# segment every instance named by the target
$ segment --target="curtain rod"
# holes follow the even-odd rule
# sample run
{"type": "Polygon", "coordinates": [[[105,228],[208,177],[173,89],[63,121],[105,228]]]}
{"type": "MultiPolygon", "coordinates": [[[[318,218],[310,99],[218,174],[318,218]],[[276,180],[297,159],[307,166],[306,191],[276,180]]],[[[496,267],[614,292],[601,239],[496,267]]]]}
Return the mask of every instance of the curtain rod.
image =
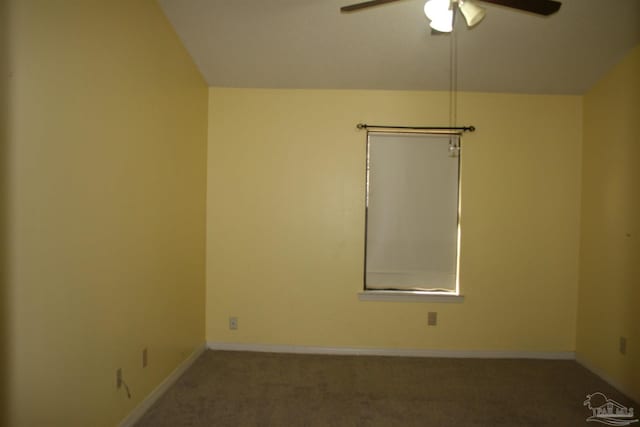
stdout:
{"type": "Polygon", "coordinates": [[[358,123],[357,126],[358,129],[367,129],[402,130],[430,131],[448,131],[469,132],[473,132],[477,129],[473,126],[453,127],[424,127],[402,126],[392,126],[374,125],[370,125],[362,123],[358,123]]]}

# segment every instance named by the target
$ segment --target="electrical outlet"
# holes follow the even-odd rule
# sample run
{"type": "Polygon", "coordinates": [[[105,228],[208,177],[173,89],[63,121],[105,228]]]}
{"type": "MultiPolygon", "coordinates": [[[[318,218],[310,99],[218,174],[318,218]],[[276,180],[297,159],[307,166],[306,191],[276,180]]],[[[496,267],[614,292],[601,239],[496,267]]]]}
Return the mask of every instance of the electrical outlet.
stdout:
{"type": "Polygon", "coordinates": [[[238,328],[238,318],[236,317],[229,317],[229,329],[232,330],[237,330],[238,328]]]}
{"type": "Polygon", "coordinates": [[[437,312],[428,312],[428,326],[437,326],[437,312]]]}
{"type": "Polygon", "coordinates": [[[627,345],[627,341],[626,337],[622,337],[622,335],[619,340],[619,351],[622,355],[626,355],[627,345]]]}
{"type": "Polygon", "coordinates": [[[120,389],[122,386],[122,369],[120,368],[118,368],[116,372],[116,385],[117,389],[120,389]]]}
{"type": "Polygon", "coordinates": [[[148,363],[148,352],[147,348],[144,348],[142,351],[142,366],[143,368],[147,367],[148,363]]]}

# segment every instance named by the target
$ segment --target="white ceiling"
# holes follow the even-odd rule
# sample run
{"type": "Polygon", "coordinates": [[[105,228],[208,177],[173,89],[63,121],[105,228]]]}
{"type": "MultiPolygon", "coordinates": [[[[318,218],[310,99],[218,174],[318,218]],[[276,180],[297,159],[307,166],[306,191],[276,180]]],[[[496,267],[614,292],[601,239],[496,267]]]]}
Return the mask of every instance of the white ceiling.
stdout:
{"type": "MultiPolygon", "coordinates": [[[[450,35],[432,36],[422,9],[425,0],[404,0],[353,13],[341,14],[339,8],[359,0],[158,0],[210,86],[237,87],[421,90],[448,90],[450,83],[450,35]]],[[[459,18],[456,30],[458,48],[458,90],[470,91],[563,94],[583,94],[609,69],[640,42],[640,0],[562,0],[562,8],[554,15],[544,17],[485,3],[487,17],[470,31],[459,18]]]]}

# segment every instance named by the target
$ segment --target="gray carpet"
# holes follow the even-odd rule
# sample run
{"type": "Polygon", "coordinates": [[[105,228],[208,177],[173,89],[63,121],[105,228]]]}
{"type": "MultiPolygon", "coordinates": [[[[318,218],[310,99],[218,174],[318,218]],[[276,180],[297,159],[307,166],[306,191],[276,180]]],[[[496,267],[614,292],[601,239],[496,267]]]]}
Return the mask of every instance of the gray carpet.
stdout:
{"type": "Polygon", "coordinates": [[[573,361],[416,358],[308,355],[207,351],[196,362],[142,418],[136,427],[225,426],[525,426],[587,426],[585,419],[592,414],[582,405],[587,394],[599,391],[640,413],[640,408],[615,389],[573,361]]]}

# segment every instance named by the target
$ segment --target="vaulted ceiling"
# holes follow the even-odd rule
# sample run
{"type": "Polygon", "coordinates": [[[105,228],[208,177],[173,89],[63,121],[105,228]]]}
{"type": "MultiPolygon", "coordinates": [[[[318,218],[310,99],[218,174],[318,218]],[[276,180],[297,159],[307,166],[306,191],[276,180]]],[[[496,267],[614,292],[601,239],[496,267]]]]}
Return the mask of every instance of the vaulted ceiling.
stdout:
{"type": "Polygon", "coordinates": [[[561,94],[582,94],[640,41],[640,0],[563,0],[559,13],[545,17],[485,3],[487,17],[473,29],[467,29],[462,19],[457,20],[454,41],[451,35],[431,35],[423,10],[424,0],[404,0],[353,13],[340,14],[339,7],[358,1],[352,0],[158,0],[161,6],[210,86],[238,87],[420,90],[448,90],[450,86],[452,41],[457,44],[458,73],[457,84],[459,90],[472,91],[561,94]]]}

